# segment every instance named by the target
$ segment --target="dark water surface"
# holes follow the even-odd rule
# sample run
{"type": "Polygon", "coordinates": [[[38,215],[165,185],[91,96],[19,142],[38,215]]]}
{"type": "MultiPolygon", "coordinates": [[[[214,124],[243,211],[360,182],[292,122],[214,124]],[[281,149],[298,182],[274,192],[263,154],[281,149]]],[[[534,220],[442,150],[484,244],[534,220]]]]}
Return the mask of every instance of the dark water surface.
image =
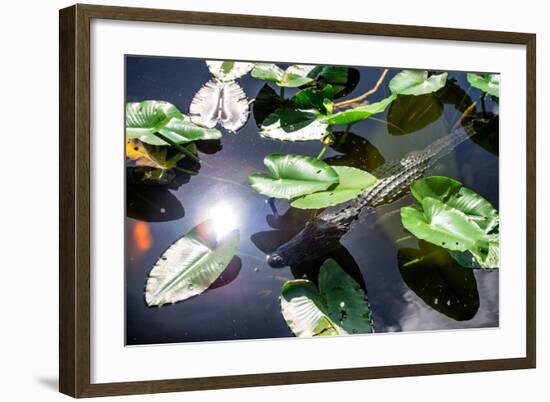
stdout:
{"type": "MultiPolygon", "coordinates": [[[[150,187],[127,184],[126,260],[126,344],[131,345],[179,342],[293,337],[281,314],[279,300],[280,288],[286,280],[303,277],[315,280],[317,266],[272,268],[265,263],[266,255],[300,228],[308,213],[290,208],[286,202],[277,202],[280,213],[287,212],[279,223],[275,220],[265,197],[252,190],[246,181],[249,174],[266,171],[263,161],[265,155],[278,152],[316,156],[322,148],[322,142],[280,142],[261,138],[252,114],[248,122],[236,135],[222,130],[221,148],[215,144],[201,144],[200,158],[204,161],[197,176],[179,175],[173,185],[150,187]],[[222,276],[204,293],[173,305],[150,309],[144,302],[144,288],[148,273],[165,249],[217,210],[232,211],[241,238],[237,254],[222,276]]],[[[361,220],[341,241],[341,247],[330,254],[366,288],[372,309],[376,332],[407,331],[490,327],[499,326],[499,270],[475,271],[426,262],[407,269],[399,269],[398,258],[414,258],[427,253],[429,246],[414,239],[396,240],[406,236],[399,218],[399,207],[414,202],[410,195],[392,204],[381,207],[373,218],[361,220]]],[[[400,158],[411,150],[421,149],[448,132],[449,128],[461,114],[452,103],[459,103],[468,96],[475,101],[482,94],[468,85],[464,73],[450,73],[449,77],[457,81],[449,90],[449,102],[432,106],[443,108],[441,116],[435,113],[433,123],[408,135],[389,134],[386,124],[368,119],[353,126],[351,140],[344,155],[329,148],[324,157],[329,163],[348,165],[370,170],[382,162],[400,158]]],[[[203,60],[161,58],[127,57],[127,101],[166,100],[187,114],[192,97],[211,76],[203,60]]],[[[429,170],[425,175],[445,175],[456,179],[488,200],[498,209],[498,142],[488,136],[463,143],[429,170]]],[[[361,82],[348,97],[356,96],[373,87],[382,70],[375,68],[358,68],[361,82]]],[[[254,98],[265,83],[248,75],[238,80],[250,100],[254,98]]],[[[400,70],[392,70],[372,102],[388,96],[387,83],[400,70]]],[[[495,104],[487,99],[486,110],[497,112],[495,104]]],[[[375,117],[387,120],[388,111],[375,117]]],[[[408,105],[397,105],[394,114],[408,105]]]]}

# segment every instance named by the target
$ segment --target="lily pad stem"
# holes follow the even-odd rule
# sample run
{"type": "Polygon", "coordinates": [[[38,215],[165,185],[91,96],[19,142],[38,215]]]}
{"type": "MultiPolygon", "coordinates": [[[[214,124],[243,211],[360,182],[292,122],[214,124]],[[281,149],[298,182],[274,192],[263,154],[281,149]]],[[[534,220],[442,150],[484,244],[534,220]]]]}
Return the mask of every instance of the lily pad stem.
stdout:
{"type": "Polygon", "coordinates": [[[190,151],[184,147],[171,140],[171,139],[158,132],[154,133],[155,137],[156,136],[167,143],[173,147],[178,151],[182,153],[191,159],[197,162],[200,162],[200,159],[194,154],[190,151]]]}
{"type": "Polygon", "coordinates": [[[322,156],[323,156],[327,149],[327,148],[326,144],[321,150],[317,156],[318,157],[316,157],[319,161],[322,156]]]}

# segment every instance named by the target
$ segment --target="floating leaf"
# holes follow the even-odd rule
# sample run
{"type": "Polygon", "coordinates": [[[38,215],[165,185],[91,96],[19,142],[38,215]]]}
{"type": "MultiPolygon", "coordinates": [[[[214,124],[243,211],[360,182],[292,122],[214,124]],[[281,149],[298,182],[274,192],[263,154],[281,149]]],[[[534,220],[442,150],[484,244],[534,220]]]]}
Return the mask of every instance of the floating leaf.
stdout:
{"type": "Polygon", "coordinates": [[[219,80],[224,82],[236,80],[251,71],[254,66],[254,63],[245,62],[223,61],[210,60],[206,60],[206,63],[211,74],[219,80]]]}
{"type": "Polygon", "coordinates": [[[299,87],[315,80],[307,75],[316,67],[315,66],[303,65],[293,65],[287,68],[286,71],[274,64],[266,63],[256,63],[251,73],[252,77],[274,82],[281,87],[299,87]]]}
{"type": "Polygon", "coordinates": [[[179,144],[204,139],[217,139],[221,138],[221,134],[218,130],[201,127],[194,124],[173,105],[167,102],[161,101],[145,101],[141,102],[129,102],[126,106],[126,139],[137,139],[146,144],[164,146],[169,144],[155,135],[155,133],[159,133],[167,137],[174,142],[179,144]]]}
{"type": "Polygon", "coordinates": [[[444,87],[447,79],[447,73],[437,74],[429,76],[427,71],[415,70],[403,70],[392,78],[389,84],[389,87],[392,93],[399,95],[413,95],[417,96],[434,92],[444,87]]]}
{"type": "Polygon", "coordinates": [[[291,204],[294,208],[309,209],[318,209],[336,205],[350,200],[355,198],[366,189],[375,185],[377,180],[374,176],[369,173],[352,167],[338,166],[333,166],[333,169],[337,172],[339,179],[338,185],[332,189],[309,194],[294,200],[291,204]]]}
{"type": "Polygon", "coordinates": [[[310,109],[314,108],[322,113],[332,113],[332,100],[334,97],[334,90],[331,84],[324,86],[321,90],[314,88],[306,88],[296,93],[291,99],[291,101],[297,109],[310,109]]]}
{"type": "Polygon", "coordinates": [[[216,80],[211,80],[204,85],[196,94],[193,99],[190,106],[190,117],[193,122],[202,126],[212,128],[219,124],[229,131],[236,132],[246,124],[249,114],[249,104],[243,89],[236,83],[232,81],[228,82],[224,82],[216,80]]]}
{"type": "Polygon", "coordinates": [[[291,104],[287,103],[265,118],[259,132],[261,136],[272,139],[287,141],[299,141],[320,140],[326,135],[327,129],[327,125],[319,120],[318,112],[314,110],[302,110],[294,108],[291,104]]]}
{"type": "Polygon", "coordinates": [[[217,241],[212,221],[208,220],[196,226],[196,227],[169,247],[162,255],[153,268],[149,275],[146,286],[145,295],[146,301],[149,306],[158,306],[169,303],[173,303],[184,300],[204,292],[221,274],[235,255],[239,241],[239,230],[233,230],[217,241]]]}
{"type": "Polygon", "coordinates": [[[472,73],[467,73],[467,79],[470,85],[480,90],[498,98],[499,96],[500,78],[500,74],[483,74],[483,75],[472,73]]]}
{"type": "Polygon", "coordinates": [[[401,219],[404,227],[418,238],[443,247],[449,250],[462,251],[468,250],[475,254],[487,254],[489,246],[489,242],[485,232],[465,214],[459,210],[445,204],[437,199],[429,197],[424,197],[421,202],[421,207],[411,206],[401,208],[401,219]]]}
{"type": "Polygon", "coordinates": [[[141,142],[142,141],[129,139],[126,143],[126,156],[131,160],[135,161],[135,166],[148,167],[160,169],[170,169],[175,167],[177,163],[184,155],[177,153],[169,157],[169,153],[167,147],[152,146],[141,142]]]}
{"type": "Polygon", "coordinates": [[[271,174],[255,173],[248,177],[249,182],[254,189],[261,194],[271,197],[287,199],[292,199],[307,194],[328,189],[329,187],[338,183],[338,175],[335,170],[324,162],[312,157],[298,155],[272,154],[264,157],[264,163],[271,174]]]}
{"type": "Polygon", "coordinates": [[[399,249],[397,256],[399,271],[406,285],[421,298],[424,302],[437,311],[455,320],[462,321],[473,319],[479,309],[480,301],[476,279],[472,271],[461,267],[451,258],[445,249],[420,240],[419,249],[407,248],[399,249]]]}
{"type": "Polygon", "coordinates": [[[499,223],[499,218],[498,211],[486,200],[478,194],[471,190],[465,187],[459,182],[448,177],[440,176],[433,176],[417,180],[412,184],[411,189],[413,195],[420,203],[425,197],[430,197],[438,200],[453,208],[457,209],[463,213],[486,233],[491,232],[499,223]]]}
{"type": "Polygon", "coordinates": [[[441,115],[443,111],[443,106],[439,99],[432,94],[427,94],[416,96],[409,95],[403,96],[399,96],[391,105],[388,112],[387,119],[388,123],[387,127],[390,134],[395,135],[401,135],[415,132],[429,125],[437,120],[441,115]]]}
{"type": "Polygon", "coordinates": [[[343,271],[336,261],[328,258],[321,267],[319,274],[319,289],[313,282],[306,280],[297,280],[287,281],[283,286],[281,294],[281,310],[284,318],[294,335],[300,337],[345,335],[349,334],[374,333],[371,311],[364,292],[359,284],[343,271]]]}
{"type": "Polygon", "coordinates": [[[454,251],[449,251],[450,256],[459,264],[464,267],[478,269],[484,269],[499,268],[500,264],[500,240],[498,234],[494,234],[489,236],[490,241],[487,255],[474,254],[469,251],[462,252],[454,251]]]}
{"type": "Polygon", "coordinates": [[[336,113],[328,115],[321,119],[321,122],[332,125],[351,124],[366,119],[375,114],[384,112],[388,105],[392,103],[397,96],[392,95],[378,102],[361,106],[336,113]]]}

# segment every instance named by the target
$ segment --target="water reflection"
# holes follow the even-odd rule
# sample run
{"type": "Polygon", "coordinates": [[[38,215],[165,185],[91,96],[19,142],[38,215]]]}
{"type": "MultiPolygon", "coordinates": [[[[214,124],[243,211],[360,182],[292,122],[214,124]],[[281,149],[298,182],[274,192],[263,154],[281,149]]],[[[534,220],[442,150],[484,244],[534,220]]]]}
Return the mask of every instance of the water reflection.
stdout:
{"type": "Polygon", "coordinates": [[[167,188],[161,187],[150,187],[135,185],[127,185],[126,198],[126,213],[128,217],[142,221],[151,222],[163,222],[170,221],[182,218],[185,214],[184,209],[179,199],[170,192],[167,188]]]}
{"type": "Polygon", "coordinates": [[[388,114],[388,132],[393,135],[401,135],[413,133],[426,127],[437,120],[441,116],[443,109],[443,104],[433,93],[417,96],[400,96],[391,104],[388,114]]]}
{"type": "Polygon", "coordinates": [[[419,249],[407,248],[398,249],[397,257],[400,273],[407,286],[432,308],[443,314],[457,321],[471,320],[476,314],[480,305],[480,300],[475,276],[472,269],[464,268],[457,264],[444,249],[420,240],[419,249]]]}
{"type": "Polygon", "coordinates": [[[239,221],[236,208],[230,203],[226,202],[222,202],[217,204],[210,208],[207,218],[212,220],[214,231],[215,231],[217,240],[218,240],[226,234],[233,230],[238,228],[238,223],[239,221]]]}

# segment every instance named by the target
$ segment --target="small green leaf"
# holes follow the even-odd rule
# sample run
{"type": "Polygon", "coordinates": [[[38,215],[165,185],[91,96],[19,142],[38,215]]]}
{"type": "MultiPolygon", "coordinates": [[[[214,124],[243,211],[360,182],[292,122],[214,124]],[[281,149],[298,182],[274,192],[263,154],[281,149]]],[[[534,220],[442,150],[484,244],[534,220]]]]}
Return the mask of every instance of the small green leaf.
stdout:
{"type": "Polygon", "coordinates": [[[346,273],[335,260],[327,259],[321,267],[319,274],[319,290],[312,282],[305,280],[297,280],[287,281],[283,286],[280,299],[281,303],[281,311],[287,324],[296,337],[327,336],[373,333],[374,329],[370,308],[365,294],[358,283],[346,273]]]}
{"type": "Polygon", "coordinates": [[[375,185],[377,181],[376,177],[367,172],[352,167],[340,166],[332,166],[337,173],[339,178],[339,184],[332,189],[309,194],[294,200],[291,204],[294,207],[304,209],[318,209],[336,205],[350,200],[355,198],[365,190],[375,185]]]}
{"type": "Polygon", "coordinates": [[[313,78],[307,76],[316,66],[300,65],[293,65],[287,68],[286,71],[274,64],[264,63],[256,63],[251,73],[251,75],[255,78],[266,80],[274,82],[281,87],[299,87],[313,81],[313,78]]]}
{"type": "Polygon", "coordinates": [[[286,103],[265,118],[260,128],[260,135],[264,137],[278,140],[291,141],[297,141],[320,140],[326,135],[327,125],[318,120],[320,114],[315,110],[302,110],[294,108],[291,104],[286,103]]]}
{"type": "Polygon", "coordinates": [[[217,139],[221,138],[221,134],[219,130],[201,127],[194,124],[173,105],[167,102],[161,101],[145,101],[141,102],[129,102],[126,106],[126,139],[137,139],[144,143],[152,145],[168,145],[168,143],[156,136],[155,133],[159,133],[165,136],[177,144],[185,143],[203,139],[217,139]]]}
{"type": "Polygon", "coordinates": [[[334,99],[342,97],[350,93],[357,85],[359,81],[360,75],[358,70],[354,68],[335,66],[316,66],[308,75],[309,77],[314,78],[318,86],[325,87],[323,86],[331,85],[334,91],[334,99]]]}
{"type": "Polygon", "coordinates": [[[218,79],[218,80],[226,82],[235,80],[243,76],[249,72],[254,67],[254,63],[242,62],[226,61],[206,60],[207,66],[212,75],[218,79]]]}
{"type": "Polygon", "coordinates": [[[421,95],[434,92],[445,86],[447,78],[447,73],[436,74],[429,76],[427,71],[415,70],[403,70],[391,79],[389,86],[392,93],[399,95],[421,95]]]}
{"type": "Polygon", "coordinates": [[[483,74],[483,75],[472,73],[467,73],[467,79],[470,85],[480,90],[498,98],[499,96],[500,78],[500,74],[483,74]]]}
{"type": "Polygon", "coordinates": [[[392,103],[396,97],[396,95],[392,95],[378,102],[350,109],[340,112],[328,115],[321,119],[323,123],[332,125],[351,124],[366,119],[375,114],[384,112],[388,105],[392,103]]]}
{"type": "Polygon", "coordinates": [[[334,90],[331,84],[324,86],[321,90],[314,88],[307,88],[298,92],[290,99],[297,109],[316,109],[322,113],[326,113],[328,112],[324,105],[331,105],[334,94],[334,90]]]}
{"type": "Polygon", "coordinates": [[[198,225],[191,231],[171,245],[161,256],[151,271],[148,278],[145,291],[145,297],[148,306],[159,306],[184,300],[204,292],[222,273],[235,255],[239,241],[239,230],[233,230],[217,241],[212,222],[208,220],[198,225]]]}
{"type": "Polygon", "coordinates": [[[329,187],[338,183],[338,175],[335,170],[324,162],[312,157],[298,155],[272,154],[265,157],[264,162],[271,174],[255,173],[248,177],[249,182],[254,189],[261,194],[271,197],[287,199],[292,199],[307,194],[328,189],[329,187]]]}

